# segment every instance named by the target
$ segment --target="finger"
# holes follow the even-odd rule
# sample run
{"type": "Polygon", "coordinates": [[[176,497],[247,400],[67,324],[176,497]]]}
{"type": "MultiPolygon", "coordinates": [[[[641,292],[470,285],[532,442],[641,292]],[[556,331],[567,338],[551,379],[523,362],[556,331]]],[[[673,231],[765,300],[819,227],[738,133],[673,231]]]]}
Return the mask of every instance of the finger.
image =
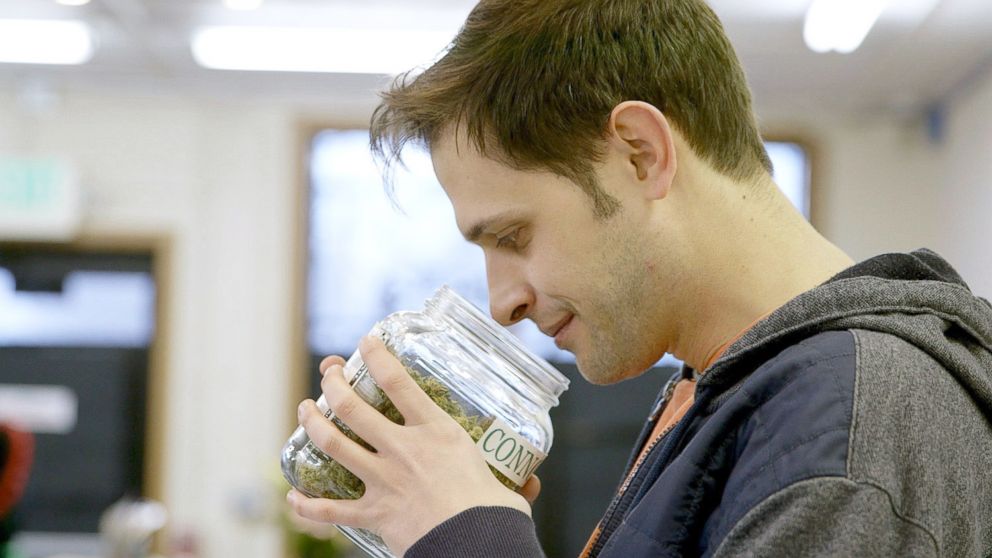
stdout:
{"type": "Polygon", "coordinates": [[[367,335],[360,341],[359,348],[362,357],[375,381],[403,416],[406,425],[422,424],[437,419],[438,413],[447,416],[427,394],[421,389],[402,365],[388,350],[380,339],[367,335]]]}
{"type": "Polygon", "coordinates": [[[332,365],[325,374],[321,384],[325,400],[329,407],[334,413],[335,417],[339,419],[356,434],[374,447],[380,448],[382,443],[393,429],[397,426],[359,396],[344,378],[342,366],[338,365],[332,365]]]}
{"type": "Polygon", "coordinates": [[[532,505],[534,504],[540,493],[541,487],[541,481],[537,475],[532,475],[521,489],[520,494],[532,505]]]}
{"type": "Polygon", "coordinates": [[[287,501],[294,512],[304,519],[324,523],[330,523],[352,527],[367,528],[369,519],[363,509],[363,504],[360,499],[356,500],[337,500],[321,498],[309,498],[293,488],[287,495],[287,501]]]}
{"type": "Polygon", "coordinates": [[[335,425],[324,416],[312,400],[306,400],[299,405],[298,412],[299,422],[304,428],[311,441],[328,456],[362,479],[369,474],[374,454],[351,439],[335,425]]]}
{"type": "Polygon", "coordinates": [[[301,516],[290,506],[286,515],[289,522],[293,529],[299,532],[304,533],[321,540],[327,540],[337,537],[339,533],[333,524],[315,521],[301,516]]]}
{"type": "Polygon", "coordinates": [[[319,366],[319,371],[321,375],[324,375],[331,366],[335,364],[342,366],[344,366],[346,362],[344,358],[340,356],[336,355],[326,356],[320,363],[319,366]]]}

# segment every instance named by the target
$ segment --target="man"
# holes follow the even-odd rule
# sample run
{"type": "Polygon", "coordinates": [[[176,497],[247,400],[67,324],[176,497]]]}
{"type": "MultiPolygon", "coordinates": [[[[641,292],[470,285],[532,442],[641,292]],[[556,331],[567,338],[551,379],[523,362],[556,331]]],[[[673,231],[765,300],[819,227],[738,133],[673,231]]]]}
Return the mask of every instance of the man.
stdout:
{"type": "MultiPolygon", "coordinates": [[[[599,385],[640,375],[667,351],[687,365],[658,397],[619,490],[584,551],[583,556],[985,556],[992,551],[992,327],[992,307],[973,294],[948,264],[931,251],[884,255],[856,265],[797,214],[773,183],[742,70],[717,18],[701,0],[482,0],[442,59],[417,77],[400,78],[386,94],[372,121],[372,146],[391,163],[409,140],[427,146],[462,233],[485,251],[492,315],[504,325],[530,318],[561,347],[574,353],[582,376],[599,385]]],[[[309,401],[300,406],[300,420],[316,444],[366,481],[367,493],[358,501],[311,500],[291,491],[289,499],[300,516],[375,530],[398,556],[540,556],[527,499],[496,483],[468,436],[427,398],[379,343],[365,339],[360,348],[372,374],[405,416],[405,427],[391,424],[347,390],[338,357],[324,361],[323,393],[340,418],[378,450],[369,453],[332,428],[309,401]]],[[[537,487],[532,483],[523,492],[533,500],[537,487]]]]}

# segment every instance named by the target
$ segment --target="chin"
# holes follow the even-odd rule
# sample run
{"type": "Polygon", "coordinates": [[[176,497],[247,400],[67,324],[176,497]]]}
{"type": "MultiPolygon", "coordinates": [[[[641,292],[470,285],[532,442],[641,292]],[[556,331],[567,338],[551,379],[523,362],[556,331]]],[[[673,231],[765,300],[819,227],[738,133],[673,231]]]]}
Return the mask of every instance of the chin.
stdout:
{"type": "Polygon", "coordinates": [[[613,384],[624,379],[624,377],[611,373],[607,370],[599,369],[592,369],[587,365],[583,364],[577,357],[576,363],[578,370],[584,379],[590,384],[603,386],[613,384]]]}
{"type": "Polygon", "coordinates": [[[650,369],[651,365],[645,367],[617,365],[613,366],[608,366],[592,367],[577,357],[576,362],[577,368],[584,379],[591,384],[604,386],[613,384],[640,376],[645,372],[650,369]]]}
{"type": "Polygon", "coordinates": [[[584,376],[589,383],[595,385],[601,386],[605,386],[610,385],[616,383],[621,380],[619,378],[605,377],[594,377],[584,376]]]}

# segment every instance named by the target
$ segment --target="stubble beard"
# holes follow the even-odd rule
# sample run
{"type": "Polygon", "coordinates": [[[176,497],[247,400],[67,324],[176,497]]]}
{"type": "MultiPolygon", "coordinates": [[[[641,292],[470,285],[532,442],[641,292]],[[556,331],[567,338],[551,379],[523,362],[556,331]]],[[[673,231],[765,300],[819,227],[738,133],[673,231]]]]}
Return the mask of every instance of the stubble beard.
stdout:
{"type": "Polygon", "coordinates": [[[659,294],[650,292],[649,282],[644,271],[643,244],[629,234],[613,231],[606,240],[607,253],[613,256],[602,258],[601,276],[610,278],[598,298],[597,308],[586,309],[583,321],[587,331],[589,344],[582,355],[577,355],[577,364],[581,374],[593,384],[602,385],[613,383],[639,375],[655,363],[645,361],[646,344],[654,342],[641,338],[651,333],[645,310],[659,294]]]}

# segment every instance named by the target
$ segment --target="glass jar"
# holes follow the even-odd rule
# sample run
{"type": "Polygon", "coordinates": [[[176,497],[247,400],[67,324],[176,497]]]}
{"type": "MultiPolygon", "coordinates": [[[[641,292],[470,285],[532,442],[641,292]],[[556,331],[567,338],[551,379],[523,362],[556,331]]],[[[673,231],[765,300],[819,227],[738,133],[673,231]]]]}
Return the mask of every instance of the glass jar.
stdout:
{"type": "MultiPolygon", "coordinates": [[[[558,396],[568,388],[569,380],[549,364],[529,351],[517,338],[446,285],[439,289],[420,312],[398,312],[388,316],[373,327],[371,334],[380,337],[426,393],[467,431],[499,480],[511,489],[519,490],[550,451],[554,435],[548,411],[558,404],[558,396]]],[[[307,496],[342,499],[357,499],[364,493],[364,484],[349,471],[326,455],[311,442],[303,428],[299,426],[282,451],[282,470],[289,483],[307,496]]],[[[356,350],[344,367],[344,375],[357,394],[391,420],[401,424],[403,418],[376,384],[356,350]]],[[[393,557],[384,543],[377,535],[366,530],[337,526],[346,536],[371,555],[378,558],[393,557]]],[[[336,417],[321,396],[316,405],[349,437],[367,448],[372,449],[336,417]]]]}

